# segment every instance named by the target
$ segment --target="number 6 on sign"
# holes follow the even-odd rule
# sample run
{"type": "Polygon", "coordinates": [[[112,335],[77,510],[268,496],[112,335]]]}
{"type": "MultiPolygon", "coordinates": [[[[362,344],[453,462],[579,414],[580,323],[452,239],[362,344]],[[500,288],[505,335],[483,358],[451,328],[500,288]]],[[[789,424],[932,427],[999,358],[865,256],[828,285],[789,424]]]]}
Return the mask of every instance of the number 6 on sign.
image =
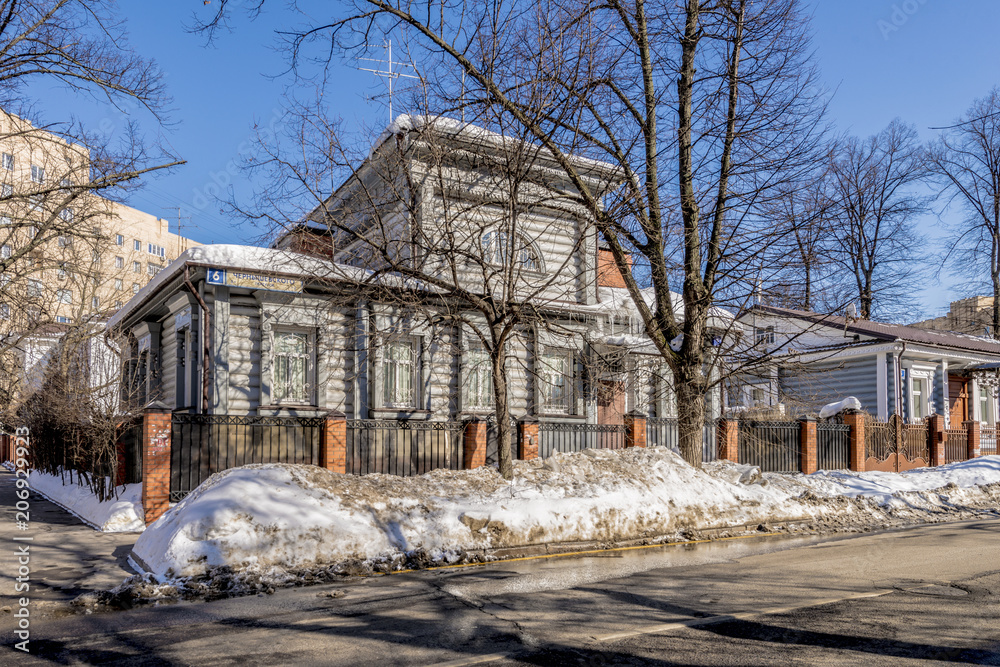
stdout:
{"type": "Polygon", "coordinates": [[[207,272],[208,274],[207,281],[209,284],[224,285],[226,284],[226,270],[212,269],[207,272]]]}

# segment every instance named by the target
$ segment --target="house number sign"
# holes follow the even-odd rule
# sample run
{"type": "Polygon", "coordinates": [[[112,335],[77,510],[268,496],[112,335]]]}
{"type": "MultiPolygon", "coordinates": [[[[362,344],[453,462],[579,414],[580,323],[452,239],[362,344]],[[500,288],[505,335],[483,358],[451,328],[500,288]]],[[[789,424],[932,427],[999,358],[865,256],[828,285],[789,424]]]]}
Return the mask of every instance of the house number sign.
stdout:
{"type": "Polygon", "coordinates": [[[303,281],[295,279],[258,273],[213,268],[208,270],[207,279],[208,284],[263,290],[285,292],[303,292],[303,281]]]}

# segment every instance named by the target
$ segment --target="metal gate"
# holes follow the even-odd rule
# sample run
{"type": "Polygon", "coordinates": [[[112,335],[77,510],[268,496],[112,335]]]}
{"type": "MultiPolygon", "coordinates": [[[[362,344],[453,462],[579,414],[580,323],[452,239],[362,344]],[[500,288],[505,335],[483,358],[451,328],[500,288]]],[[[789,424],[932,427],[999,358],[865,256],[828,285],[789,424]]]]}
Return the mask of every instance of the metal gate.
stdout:
{"type": "Polygon", "coordinates": [[[865,439],[866,457],[865,470],[874,471],[898,472],[927,466],[930,458],[929,450],[928,429],[926,424],[905,424],[899,415],[892,415],[887,422],[869,421],[865,427],[865,439]]]}

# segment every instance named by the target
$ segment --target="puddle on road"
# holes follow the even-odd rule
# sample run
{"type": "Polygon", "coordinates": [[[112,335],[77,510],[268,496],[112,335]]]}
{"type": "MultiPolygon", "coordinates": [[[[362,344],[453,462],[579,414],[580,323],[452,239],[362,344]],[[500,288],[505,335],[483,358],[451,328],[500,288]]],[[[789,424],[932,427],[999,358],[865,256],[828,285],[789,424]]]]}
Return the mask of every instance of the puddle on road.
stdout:
{"type": "Polygon", "coordinates": [[[442,578],[441,587],[450,594],[462,597],[475,597],[483,595],[520,594],[562,589],[625,577],[653,570],[694,566],[719,563],[752,556],[801,547],[837,539],[828,535],[782,537],[766,536],[692,544],[667,545],[640,549],[612,551],[576,556],[553,557],[513,562],[497,562],[482,568],[476,568],[438,571],[431,574],[442,578]]]}

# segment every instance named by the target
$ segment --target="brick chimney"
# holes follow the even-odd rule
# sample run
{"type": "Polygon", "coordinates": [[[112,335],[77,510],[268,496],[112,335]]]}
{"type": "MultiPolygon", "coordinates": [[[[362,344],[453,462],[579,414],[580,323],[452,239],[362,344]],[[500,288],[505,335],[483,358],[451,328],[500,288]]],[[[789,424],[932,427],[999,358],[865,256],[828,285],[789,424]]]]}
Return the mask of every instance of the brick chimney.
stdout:
{"type": "MultiPolygon", "coordinates": [[[[611,250],[604,247],[598,247],[597,275],[597,287],[626,288],[625,281],[616,264],[611,250]]],[[[632,262],[629,255],[626,260],[631,270],[632,262]]]]}

